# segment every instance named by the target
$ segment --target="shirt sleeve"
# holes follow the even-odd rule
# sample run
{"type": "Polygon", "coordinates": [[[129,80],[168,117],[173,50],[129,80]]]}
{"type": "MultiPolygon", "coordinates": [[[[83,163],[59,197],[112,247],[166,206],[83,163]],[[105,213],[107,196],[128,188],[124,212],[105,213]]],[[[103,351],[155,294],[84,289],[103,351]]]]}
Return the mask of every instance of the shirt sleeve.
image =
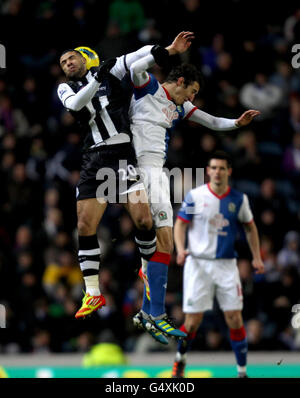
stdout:
{"type": "Polygon", "coordinates": [[[72,89],[68,84],[64,83],[60,84],[57,91],[58,92],[58,96],[66,108],[74,111],[78,111],[88,104],[89,101],[93,98],[99,87],[100,83],[96,79],[92,79],[89,83],[76,93],[72,89]]]}
{"type": "Polygon", "coordinates": [[[146,56],[151,54],[150,52],[153,46],[151,45],[147,45],[134,52],[127,54],[117,58],[116,64],[114,66],[110,71],[111,75],[112,74],[120,80],[124,77],[125,74],[129,71],[132,64],[138,60],[146,56]]]}
{"type": "Polygon", "coordinates": [[[236,119],[230,119],[218,117],[213,116],[205,112],[194,106],[191,102],[187,101],[184,105],[185,113],[185,118],[202,125],[210,129],[217,131],[224,131],[233,130],[238,128],[235,123],[236,119]]]}
{"type": "Polygon", "coordinates": [[[134,86],[134,88],[133,92],[135,100],[138,100],[148,94],[153,95],[155,94],[159,87],[158,81],[156,79],[152,74],[147,74],[147,80],[143,85],[139,86],[134,86]]]}
{"type": "Polygon", "coordinates": [[[58,96],[64,106],[66,106],[65,103],[66,100],[70,97],[75,95],[75,93],[69,85],[65,83],[63,83],[59,85],[57,91],[58,96]]]}
{"type": "Polygon", "coordinates": [[[183,105],[184,111],[184,119],[189,119],[191,116],[198,108],[195,106],[189,101],[185,101],[183,105]]]}
{"type": "Polygon", "coordinates": [[[154,58],[151,53],[148,55],[136,61],[131,65],[130,70],[131,79],[135,87],[140,87],[144,85],[148,82],[150,78],[148,72],[147,74],[147,69],[151,68],[155,63],[154,58]]]}
{"type": "Polygon", "coordinates": [[[252,222],[253,220],[253,215],[250,206],[248,198],[246,194],[243,194],[243,201],[238,214],[238,219],[241,223],[248,224],[252,222]]]}
{"type": "Polygon", "coordinates": [[[176,217],[187,223],[192,221],[194,215],[195,209],[195,203],[192,195],[190,191],[186,196],[176,217]]]}

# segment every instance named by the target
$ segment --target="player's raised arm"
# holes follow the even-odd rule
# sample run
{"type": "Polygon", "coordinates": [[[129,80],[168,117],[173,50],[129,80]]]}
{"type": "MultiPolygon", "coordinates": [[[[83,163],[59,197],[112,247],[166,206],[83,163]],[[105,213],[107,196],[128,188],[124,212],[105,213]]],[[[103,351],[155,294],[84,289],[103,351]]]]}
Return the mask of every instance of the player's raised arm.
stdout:
{"type": "Polygon", "coordinates": [[[131,80],[136,87],[140,87],[147,83],[149,80],[149,75],[147,71],[150,68],[156,63],[152,54],[150,54],[133,63],[130,68],[130,72],[131,80]]]}
{"type": "Polygon", "coordinates": [[[142,53],[142,51],[134,53],[137,55],[130,54],[130,61],[126,62],[130,69],[131,79],[135,86],[141,86],[149,81],[149,76],[147,70],[152,67],[155,63],[160,66],[163,66],[168,63],[169,56],[185,52],[191,45],[191,41],[194,37],[193,33],[188,31],[184,31],[179,33],[171,44],[165,48],[161,47],[163,46],[156,45],[151,48],[150,53],[141,58],[134,60],[136,56],[142,53]]]}
{"type": "Polygon", "coordinates": [[[249,110],[245,112],[237,119],[236,118],[236,122],[235,122],[237,127],[240,127],[248,125],[253,119],[255,117],[261,114],[261,112],[256,110],[249,110]]]}
{"type": "Polygon", "coordinates": [[[168,51],[169,55],[173,55],[183,53],[188,50],[194,38],[194,33],[189,31],[183,31],[178,34],[174,40],[166,49],[168,51]]]}
{"type": "Polygon", "coordinates": [[[151,45],[147,45],[134,52],[118,57],[115,65],[111,70],[110,72],[116,77],[121,80],[130,69],[133,63],[139,60],[140,59],[145,57],[151,54],[151,49],[154,47],[151,45]]]}
{"type": "Polygon", "coordinates": [[[260,112],[255,110],[251,110],[247,111],[241,115],[238,119],[231,119],[213,116],[199,109],[187,101],[184,105],[186,112],[186,118],[194,122],[202,125],[210,129],[217,131],[228,131],[236,129],[240,127],[245,126],[251,122],[253,118],[260,114],[260,112]]]}

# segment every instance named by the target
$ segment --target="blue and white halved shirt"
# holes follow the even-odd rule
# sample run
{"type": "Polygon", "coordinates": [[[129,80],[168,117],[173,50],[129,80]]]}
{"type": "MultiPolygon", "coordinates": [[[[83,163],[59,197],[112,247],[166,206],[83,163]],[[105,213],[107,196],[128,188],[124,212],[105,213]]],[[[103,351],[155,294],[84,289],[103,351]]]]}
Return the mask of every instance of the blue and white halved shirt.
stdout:
{"type": "Polygon", "coordinates": [[[215,259],[224,258],[228,259],[237,257],[235,250],[235,242],[239,223],[247,224],[253,222],[253,216],[247,195],[229,187],[226,193],[220,196],[212,191],[209,184],[205,184],[190,191],[185,198],[179,211],[177,217],[184,221],[190,223],[188,231],[188,248],[191,255],[195,257],[206,259],[215,259]]]}

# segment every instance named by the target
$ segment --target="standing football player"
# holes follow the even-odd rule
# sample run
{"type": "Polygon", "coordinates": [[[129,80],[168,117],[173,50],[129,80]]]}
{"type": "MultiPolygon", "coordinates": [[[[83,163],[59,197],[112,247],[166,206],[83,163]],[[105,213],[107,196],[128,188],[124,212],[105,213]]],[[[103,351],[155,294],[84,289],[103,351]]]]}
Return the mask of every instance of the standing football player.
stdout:
{"type": "Polygon", "coordinates": [[[223,313],[230,332],[230,342],[236,358],[238,377],[243,378],[247,377],[246,368],[248,350],[246,332],[242,319],[243,298],[241,285],[234,246],[239,222],[243,225],[253,259],[252,264],[257,274],[264,273],[264,265],[261,259],[259,237],[250,207],[247,195],[229,187],[229,178],[232,173],[231,159],[224,151],[218,151],[211,155],[207,168],[209,182],[190,191],[184,200],[177,216],[174,229],[174,238],[177,251],[177,264],[184,266],[183,287],[183,310],[186,319],[180,329],[187,333],[187,337],[179,342],[172,373],[173,378],[183,378],[188,351],[196,335],[197,330],[202,322],[204,312],[213,308],[213,300],[215,295],[223,313]],[[185,244],[188,229],[188,250],[185,244]]]}

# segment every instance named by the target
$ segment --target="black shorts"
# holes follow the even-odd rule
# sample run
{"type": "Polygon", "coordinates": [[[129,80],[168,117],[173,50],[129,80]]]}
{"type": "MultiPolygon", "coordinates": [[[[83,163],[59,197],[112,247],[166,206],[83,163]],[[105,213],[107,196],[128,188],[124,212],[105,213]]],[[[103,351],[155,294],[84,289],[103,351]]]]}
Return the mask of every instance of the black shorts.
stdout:
{"type": "Polygon", "coordinates": [[[136,158],[134,150],[130,143],[105,146],[101,146],[97,149],[85,152],[82,158],[82,164],[79,181],[76,190],[76,199],[81,200],[91,198],[105,199],[108,203],[125,203],[127,191],[135,191],[143,189],[143,185],[140,181],[140,177],[136,168],[136,158]]]}

